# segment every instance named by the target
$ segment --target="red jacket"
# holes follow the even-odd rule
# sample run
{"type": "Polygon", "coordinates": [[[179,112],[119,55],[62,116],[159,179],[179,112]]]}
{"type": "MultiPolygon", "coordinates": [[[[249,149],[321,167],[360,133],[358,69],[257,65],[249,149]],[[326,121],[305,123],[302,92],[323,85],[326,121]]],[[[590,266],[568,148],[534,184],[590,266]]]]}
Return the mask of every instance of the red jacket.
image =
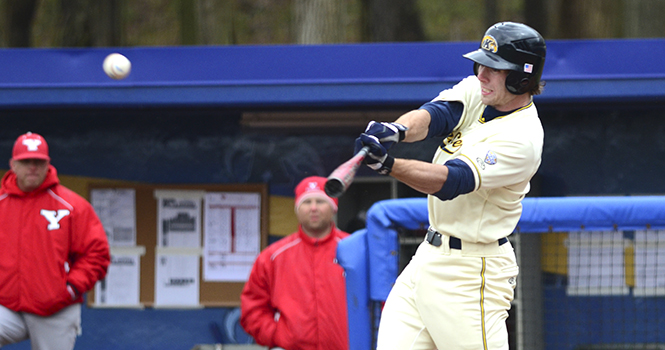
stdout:
{"type": "Polygon", "coordinates": [[[21,192],[16,183],[16,176],[10,169],[3,178],[0,193],[0,304],[14,311],[31,313],[43,316],[48,316],[72,304],[84,301],[81,294],[74,300],[67,289],[67,283],[71,284],[75,290],[82,294],[92,288],[97,280],[104,278],[110,261],[109,247],[105,232],[99,219],[90,204],[79,195],[59,184],[56,169],[50,166],[45,180],[40,187],[29,193],[21,192]]]}
{"type": "Polygon", "coordinates": [[[333,227],[331,234],[320,240],[309,237],[302,230],[285,237],[266,248],[258,257],[241,295],[241,326],[261,345],[272,347],[278,346],[288,350],[349,350],[349,344],[345,280],[342,267],[336,263],[336,251],[339,241],[349,235],[333,227]]]}

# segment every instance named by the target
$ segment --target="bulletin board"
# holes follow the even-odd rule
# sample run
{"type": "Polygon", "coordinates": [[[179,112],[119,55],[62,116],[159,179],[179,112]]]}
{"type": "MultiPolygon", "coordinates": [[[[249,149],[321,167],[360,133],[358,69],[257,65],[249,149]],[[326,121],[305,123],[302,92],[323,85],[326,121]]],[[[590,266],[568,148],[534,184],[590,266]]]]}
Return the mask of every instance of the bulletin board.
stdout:
{"type": "MultiPolygon", "coordinates": [[[[106,183],[89,183],[88,194],[94,189],[134,189],[136,205],[136,245],[145,247],[145,253],[140,260],[140,303],[145,307],[154,307],[155,295],[155,261],[158,231],[157,225],[158,207],[155,191],[170,190],[190,190],[210,192],[243,192],[260,194],[260,251],[268,245],[269,224],[269,204],[267,184],[221,184],[199,185],[175,185],[145,184],[133,185],[121,184],[117,185],[106,183]]],[[[199,277],[199,302],[202,307],[240,307],[240,295],[245,282],[212,282],[203,280],[203,268],[200,268],[199,277]]],[[[94,288],[89,294],[87,299],[89,305],[94,307],[94,288]]],[[[203,266],[203,257],[199,258],[199,267],[203,266]]]]}

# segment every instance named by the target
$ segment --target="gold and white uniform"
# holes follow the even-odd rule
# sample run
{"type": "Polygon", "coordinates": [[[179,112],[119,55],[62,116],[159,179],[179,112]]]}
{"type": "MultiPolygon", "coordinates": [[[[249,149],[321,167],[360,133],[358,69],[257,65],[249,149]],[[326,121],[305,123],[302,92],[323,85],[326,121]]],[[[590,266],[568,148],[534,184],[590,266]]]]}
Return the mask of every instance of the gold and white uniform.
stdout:
{"type": "Polygon", "coordinates": [[[400,275],[388,297],[381,316],[377,346],[378,350],[509,350],[506,323],[519,270],[513,249],[506,237],[513,232],[522,213],[521,201],[529,190],[529,182],[540,166],[544,135],[534,102],[509,114],[486,121],[482,119],[486,106],[481,103],[480,83],[475,76],[470,76],[452,88],[441,92],[435,100],[458,101],[465,105],[460,121],[435,154],[433,163],[440,164],[455,158],[463,160],[472,170],[475,182],[474,190],[449,200],[441,200],[434,196],[428,196],[429,219],[431,227],[428,237],[437,231],[441,236],[435,244],[427,240],[421,244],[411,261],[400,275]]]}

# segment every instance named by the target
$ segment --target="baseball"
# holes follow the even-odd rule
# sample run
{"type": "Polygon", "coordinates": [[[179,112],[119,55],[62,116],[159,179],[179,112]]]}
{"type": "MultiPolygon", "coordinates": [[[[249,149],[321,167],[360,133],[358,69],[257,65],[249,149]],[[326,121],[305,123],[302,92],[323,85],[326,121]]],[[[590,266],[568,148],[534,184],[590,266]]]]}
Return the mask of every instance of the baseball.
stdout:
{"type": "Polygon", "coordinates": [[[124,56],[118,53],[112,53],[105,58],[103,62],[103,69],[106,74],[111,78],[118,80],[126,78],[129,74],[131,70],[131,62],[124,56]]]}

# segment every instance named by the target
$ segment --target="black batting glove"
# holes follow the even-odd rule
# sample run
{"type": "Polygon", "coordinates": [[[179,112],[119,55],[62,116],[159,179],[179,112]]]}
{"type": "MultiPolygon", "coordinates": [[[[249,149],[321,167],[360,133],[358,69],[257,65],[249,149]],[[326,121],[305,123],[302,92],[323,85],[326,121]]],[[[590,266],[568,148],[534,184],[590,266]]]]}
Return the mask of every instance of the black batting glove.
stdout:
{"type": "Polygon", "coordinates": [[[389,150],[394,144],[404,140],[405,136],[405,132],[409,129],[401,124],[397,123],[381,122],[370,121],[364,133],[368,135],[375,136],[377,139],[386,150],[389,150]]]}
{"type": "Polygon", "coordinates": [[[380,175],[387,175],[391,172],[394,162],[394,158],[387,154],[387,150],[381,143],[376,136],[363,133],[356,140],[355,144],[356,154],[363,146],[368,146],[369,150],[364,162],[373,170],[377,171],[380,175]]]}

